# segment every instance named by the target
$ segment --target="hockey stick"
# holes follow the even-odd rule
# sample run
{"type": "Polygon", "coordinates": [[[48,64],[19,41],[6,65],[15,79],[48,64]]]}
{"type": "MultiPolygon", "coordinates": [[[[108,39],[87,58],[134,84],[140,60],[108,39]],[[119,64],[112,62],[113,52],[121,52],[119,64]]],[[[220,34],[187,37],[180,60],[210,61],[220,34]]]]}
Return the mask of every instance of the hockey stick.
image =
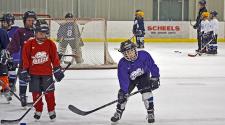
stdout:
{"type": "MultiPolygon", "coordinates": [[[[9,86],[6,86],[7,88],[10,92],[11,93],[21,102],[21,100],[19,96],[12,90],[11,89],[9,86]]],[[[30,102],[26,104],[28,105],[29,106],[30,106],[34,103],[30,102]]],[[[2,86],[4,83],[1,79],[0,82],[2,86]]]]}
{"type": "Polygon", "coordinates": [[[198,52],[194,54],[188,54],[189,57],[196,57],[197,55],[201,55],[202,54],[201,51],[202,51],[215,39],[210,40],[199,52],[198,52]]]}
{"type": "Polygon", "coordinates": [[[193,25],[191,20],[188,21],[190,21],[190,25],[193,27],[195,25],[193,25]]]}
{"type": "MultiPolygon", "coordinates": [[[[106,107],[111,105],[119,101],[117,100],[119,99],[115,100],[104,105],[92,110],[88,111],[83,111],[72,105],[69,105],[68,107],[71,112],[72,110],[72,112],[77,114],[80,115],[84,116],[90,114],[99,110],[106,107]]],[[[136,94],[145,90],[150,89],[148,88],[144,88],[146,89],[142,89],[134,92],[128,95],[130,96],[127,97],[130,97],[136,94]]]]}
{"type": "MultiPolygon", "coordinates": [[[[48,87],[41,95],[34,103],[32,106],[32,107],[29,108],[19,119],[13,120],[1,120],[1,124],[8,123],[13,123],[18,124],[29,112],[40,100],[48,91],[54,84],[55,82],[54,80],[48,87]]],[[[64,72],[70,67],[71,63],[69,63],[63,71],[64,72]]],[[[51,80],[51,79],[50,77],[47,81],[51,80]]]]}

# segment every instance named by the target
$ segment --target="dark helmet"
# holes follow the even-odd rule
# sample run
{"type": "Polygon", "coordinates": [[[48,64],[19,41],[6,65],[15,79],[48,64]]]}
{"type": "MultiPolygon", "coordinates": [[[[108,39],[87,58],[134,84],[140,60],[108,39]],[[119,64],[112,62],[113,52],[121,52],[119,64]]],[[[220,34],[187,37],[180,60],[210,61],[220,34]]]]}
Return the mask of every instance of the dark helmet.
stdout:
{"type": "Polygon", "coordinates": [[[1,20],[2,21],[8,22],[6,23],[9,25],[13,25],[15,20],[15,18],[12,14],[8,13],[7,14],[3,14],[3,16],[1,20]]]}
{"type": "Polygon", "coordinates": [[[129,61],[135,61],[136,60],[138,56],[136,48],[136,46],[131,40],[127,40],[127,41],[122,42],[120,46],[120,48],[121,49],[117,50],[123,54],[125,59],[129,61]],[[134,52],[136,54],[134,56],[130,57],[128,54],[128,50],[130,50],[134,52]]]}
{"type": "Polygon", "coordinates": [[[120,52],[124,52],[131,49],[136,49],[136,45],[130,40],[129,40],[122,42],[120,45],[119,53],[120,52]]]}
{"type": "Polygon", "coordinates": [[[73,14],[71,13],[67,13],[65,16],[65,18],[73,18],[73,14]]]}
{"type": "Polygon", "coordinates": [[[211,11],[210,14],[213,16],[211,17],[215,17],[219,14],[215,11],[211,11]]]}
{"type": "Polygon", "coordinates": [[[200,0],[198,3],[202,5],[206,5],[206,0],[200,0]]]}
{"type": "Polygon", "coordinates": [[[28,11],[24,13],[23,17],[23,21],[25,24],[26,19],[29,18],[34,18],[36,21],[37,17],[37,16],[35,12],[33,11],[28,11]]]}
{"type": "Polygon", "coordinates": [[[36,32],[43,32],[49,34],[49,29],[50,31],[48,23],[43,19],[38,19],[40,20],[37,20],[34,26],[35,33],[36,32]]]}

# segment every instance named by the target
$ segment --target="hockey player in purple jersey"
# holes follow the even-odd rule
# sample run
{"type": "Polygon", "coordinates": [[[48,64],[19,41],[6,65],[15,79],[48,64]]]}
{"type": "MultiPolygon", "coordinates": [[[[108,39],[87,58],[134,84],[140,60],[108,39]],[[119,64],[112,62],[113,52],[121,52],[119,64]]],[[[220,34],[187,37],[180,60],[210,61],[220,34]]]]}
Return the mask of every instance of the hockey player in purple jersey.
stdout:
{"type": "MultiPolygon", "coordinates": [[[[2,28],[6,30],[9,37],[10,42],[12,38],[16,31],[19,27],[17,26],[13,26],[14,24],[15,18],[12,14],[8,13],[5,14],[4,13],[1,21],[2,28]]],[[[9,63],[11,63],[9,69],[9,78],[10,88],[14,91],[15,91],[15,87],[17,76],[16,69],[19,63],[20,59],[20,51],[16,53],[14,53],[12,54],[13,60],[14,61],[9,63]]]]}
{"type": "Polygon", "coordinates": [[[157,66],[149,53],[145,51],[137,51],[136,49],[136,45],[129,40],[126,41],[121,43],[120,50],[118,50],[122,53],[124,57],[119,61],[118,68],[118,76],[120,87],[120,89],[118,93],[118,101],[116,111],[114,115],[111,119],[112,122],[116,122],[121,119],[124,109],[125,111],[125,106],[127,102],[129,95],[136,86],[138,90],[144,90],[142,91],[141,91],[142,97],[142,99],[147,110],[147,118],[149,123],[153,123],[155,121],[154,114],[154,108],[152,91],[158,88],[160,83],[159,76],[160,78],[159,69],[157,66]]]}
{"type": "MultiPolygon", "coordinates": [[[[13,35],[12,39],[7,48],[11,54],[13,54],[17,53],[21,50],[23,49],[24,42],[28,40],[29,39],[34,37],[34,31],[33,27],[34,23],[35,22],[37,17],[36,18],[36,13],[32,11],[28,11],[24,13],[23,18],[24,28],[18,28],[14,35],[13,35]]],[[[19,76],[19,93],[21,100],[21,106],[24,107],[27,105],[26,93],[27,89],[27,82],[23,81],[19,76]]],[[[19,71],[20,71],[22,66],[22,62],[20,62],[19,71]]],[[[21,55],[20,58],[21,60],[21,55]]]]}

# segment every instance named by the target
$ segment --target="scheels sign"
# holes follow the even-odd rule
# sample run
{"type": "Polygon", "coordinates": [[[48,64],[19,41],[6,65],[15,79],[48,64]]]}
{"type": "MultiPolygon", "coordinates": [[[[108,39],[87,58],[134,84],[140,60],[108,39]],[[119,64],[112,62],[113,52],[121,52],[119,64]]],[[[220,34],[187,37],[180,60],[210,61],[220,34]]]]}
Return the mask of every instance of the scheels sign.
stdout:
{"type": "Polygon", "coordinates": [[[188,22],[174,21],[146,21],[145,23],[146,33],[145,37],[148,38],[189,38],[189,24],[188,22]]]}
{"type": "Polygon", "coordinates": [[[149,26],[147,27],[148,31],[180,31],[181,29],[181,27],[179,26],[149,26]]]}

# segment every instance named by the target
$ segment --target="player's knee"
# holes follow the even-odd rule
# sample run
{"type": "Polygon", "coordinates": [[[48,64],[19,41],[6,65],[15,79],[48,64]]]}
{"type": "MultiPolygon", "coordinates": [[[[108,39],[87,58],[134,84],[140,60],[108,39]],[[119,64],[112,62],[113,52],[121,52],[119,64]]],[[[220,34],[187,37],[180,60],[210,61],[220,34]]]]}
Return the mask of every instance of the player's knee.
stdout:
{"type": "Polygon", "coordinates": [[[147,110],[148,109],[152,109],[153,107],[153,96],[152,92],[144,92],[146,93],[142,93],[142,99],[147,110]]]}

